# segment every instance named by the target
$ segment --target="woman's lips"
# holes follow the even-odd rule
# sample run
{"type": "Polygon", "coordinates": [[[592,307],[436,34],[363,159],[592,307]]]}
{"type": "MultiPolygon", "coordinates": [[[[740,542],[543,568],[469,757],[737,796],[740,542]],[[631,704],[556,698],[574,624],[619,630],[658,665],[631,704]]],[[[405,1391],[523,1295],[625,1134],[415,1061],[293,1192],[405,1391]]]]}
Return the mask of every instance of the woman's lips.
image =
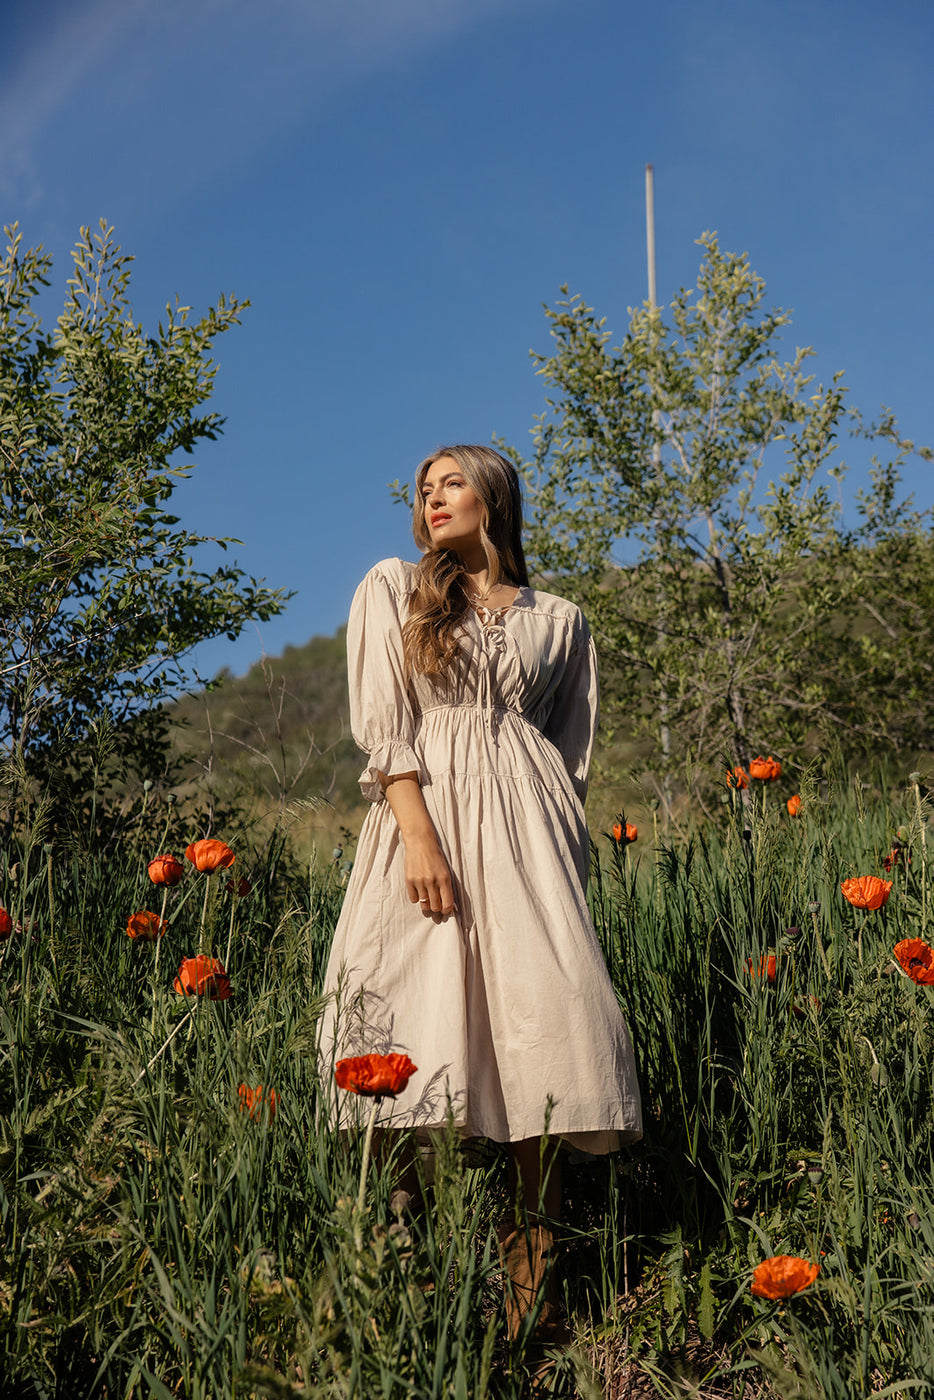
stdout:
{"type": "Polygon", "coordinates": [[[433,527],[447,522],[453,517],[447,514],[438,514],[432,516],[430,522],[433,527]]]}

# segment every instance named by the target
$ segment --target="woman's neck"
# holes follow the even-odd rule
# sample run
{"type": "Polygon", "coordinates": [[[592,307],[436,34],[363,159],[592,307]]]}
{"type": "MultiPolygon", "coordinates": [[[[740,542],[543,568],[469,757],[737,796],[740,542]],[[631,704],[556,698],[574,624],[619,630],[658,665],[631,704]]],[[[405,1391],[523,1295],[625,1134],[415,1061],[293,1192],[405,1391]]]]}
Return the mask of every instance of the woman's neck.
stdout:
{"type": "Polygon", "coordinates": [[[515,586],[509,578],[501,573],[499,581],[491,588],[489,568],[486,555],[482,548],[478,548],[476,552],[471,550],[460,555],[465,567],[465,585],[472,602],[483,603],[504,593],[515,594],[515,586]]]}

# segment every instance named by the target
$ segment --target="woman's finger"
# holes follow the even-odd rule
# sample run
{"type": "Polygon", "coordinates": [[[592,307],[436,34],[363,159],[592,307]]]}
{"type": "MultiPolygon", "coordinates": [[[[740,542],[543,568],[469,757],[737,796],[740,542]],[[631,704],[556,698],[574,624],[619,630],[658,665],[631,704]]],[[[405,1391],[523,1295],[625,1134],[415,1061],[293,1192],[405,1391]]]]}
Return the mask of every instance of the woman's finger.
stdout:
{"type": "Polygon", "coordinates": [[[439,908],[441,913],[446,916],[454,912],[456,907],[451,879],[449,875],[439,882],[438,896],[440,901],[439,908]]]}

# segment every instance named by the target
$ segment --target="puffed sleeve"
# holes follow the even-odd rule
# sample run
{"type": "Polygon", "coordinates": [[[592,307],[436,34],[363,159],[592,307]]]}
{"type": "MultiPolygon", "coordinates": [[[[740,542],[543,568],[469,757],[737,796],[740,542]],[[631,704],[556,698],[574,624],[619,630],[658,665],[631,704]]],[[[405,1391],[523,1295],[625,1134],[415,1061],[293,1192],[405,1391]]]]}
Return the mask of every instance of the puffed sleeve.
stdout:
{"type": "Polygon", "coordinates": [[[588,625],[582,614],[577,613],[570,653],[555,691],[553,704],[543,732],[560,752],[578,798],[583,803],[586,796],[590,764],[599,715],[599,701],[596,651],[588,625]]]}
{"type": "Polygon", "coordinates": [[[355,592],[348,623],[347,642],[351,729],[357,745],[368,754],[369,762],[359,780],[364,798],[374,802],[383,798],[378,773],[389,775],[415,771],[421,781],[422,763],[413,745],[415,724],[411,698],[404,680],[402,626],[403,622],[402,561],[385,561],[371,569],[355,592]]]}

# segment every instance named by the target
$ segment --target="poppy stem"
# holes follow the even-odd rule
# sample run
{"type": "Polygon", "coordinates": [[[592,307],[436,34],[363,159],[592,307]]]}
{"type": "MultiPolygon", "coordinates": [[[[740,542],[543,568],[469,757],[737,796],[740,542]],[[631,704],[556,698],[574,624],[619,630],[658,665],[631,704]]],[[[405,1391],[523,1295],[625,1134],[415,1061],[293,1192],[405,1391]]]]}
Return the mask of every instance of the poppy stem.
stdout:
{"type": "Polygon", "coordinates": [[[920,781],[915,781],[913,785],[915,793],[917,815],[920,829],[921,851],[921,889],[922,909],[921,932],[922,939],[927,939],[927,902],[926,893],[927,883],[926,860],[926,831],[920,787],[920,781]]]}
{"type": "Polygon", "coordinates": [[[815,943],[821,959],[828,981],[831,981],[831,971],[828,959],[823,944],[820,932],[817,909],[812,909],[811,914],[815,943]]]}
{"type": "Polygon", "coordinates": [[[57,975],[57,966],[55,952],[55,915],[52,862],[52,853],[50,849],[47,856],[47,875],[49,910],[50,930],[49,944],[52,963],[57,975]]]}
{"type": "Polygon", "coordinates": [[[199,933],[199,955],[204,953],[204,939],[206,923],[208,902],[210,887],[210,881],[208,875],[205,878],[205,891],[199,933]]]}
{"type": "Polygon", "coordinates": [[[163,924],[168,894],[168,887],[163,885],[163,895],[156,941],[156,949],[153,978],[153,1005],[151,1025],[151,1036],[155,1035],[159,989],[158,976],[162,937],[160,932],[163,924]]]}
{"type": "Polygon", "coordinates": [[[194,1008],[190,1008],[180,1020],[158,1050],[150,1060],[143,1071],[136,1078],[134,1085],[140,1082],[152,1068],[184,1025],[186,1020],[192,1016],[194,1008]]]}
{"type": "Polygon", "coordinates": [[[229,972],[229,963],[232,945],[232,941],[234,929],[234,919],[239,899],[236,880],[234,880],[231,902],[231,909],[228,940],[224,961],[224,968],[229,972]]]}
{"type": "Polygon", "coordinates": [[[375,1123],[381,1101],[381,1095],[374,1096],[367,1124],[364,1141],[360,1181],[356,1208],[355,1243],[358,1250],[362,1247],[362,1219],[365,1206],[366,1185],[375,1123]]]}

